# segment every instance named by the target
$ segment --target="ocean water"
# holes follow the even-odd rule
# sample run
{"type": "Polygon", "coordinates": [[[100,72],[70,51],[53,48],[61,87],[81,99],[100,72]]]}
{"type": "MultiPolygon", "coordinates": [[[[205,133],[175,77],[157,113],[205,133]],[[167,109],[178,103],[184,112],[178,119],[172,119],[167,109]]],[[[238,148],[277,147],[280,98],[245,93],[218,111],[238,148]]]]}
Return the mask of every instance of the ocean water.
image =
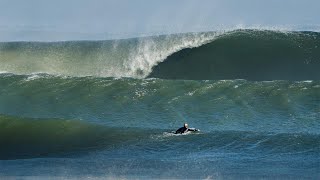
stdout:
{"type": "Polygon", "coordinates": [[[176,34],[117,40],[94,41],[38,42],[0,42],[0,179],[14,178],[29,179],[57,178],[62,179],[156,179],[161,178],[186,179],[320,179],[320,34],[316,32],[294,32],[259,30],[233,30],[235,31],[176,34]],[[191,126],[200,129],[200,132],[176,135],[171,132],[182,126],[185,121],[191,126]]]}

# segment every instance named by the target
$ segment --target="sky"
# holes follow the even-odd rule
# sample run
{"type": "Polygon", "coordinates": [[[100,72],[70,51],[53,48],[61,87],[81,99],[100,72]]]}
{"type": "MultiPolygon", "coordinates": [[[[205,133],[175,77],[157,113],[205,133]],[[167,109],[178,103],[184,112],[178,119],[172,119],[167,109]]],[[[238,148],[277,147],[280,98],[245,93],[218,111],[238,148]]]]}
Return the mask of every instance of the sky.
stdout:
{"type": "Polygon", "coordinates": [[[318,27],[320,24],[320,0],[0,0],[0,41],[34,39],[41,38],[45,40],[83,39],[87,38],[98,39],[100,38],[136,36],[143,34],[172,33],[201,31],[218,30],[229,27],[249,27],[253,26],[270,27],[318,27]]]}

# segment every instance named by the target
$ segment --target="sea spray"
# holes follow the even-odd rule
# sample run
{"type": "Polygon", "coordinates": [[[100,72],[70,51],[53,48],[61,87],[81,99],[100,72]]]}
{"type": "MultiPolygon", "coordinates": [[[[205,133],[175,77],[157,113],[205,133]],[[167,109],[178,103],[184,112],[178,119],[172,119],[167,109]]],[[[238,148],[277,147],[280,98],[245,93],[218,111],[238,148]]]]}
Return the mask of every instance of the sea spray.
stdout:
{"type": "Polygon", "coordinates": [[[218,33],[210,32],[212,33],[196,33],[149,37],[120,40],[94,41],[45,42],[4,42],[0,43],[0,63],[1,61],[0,71],[4,71],[19,74],[44,73],[58,75],[81,76],[116,77],[122,77],[145,78],[152,70],[152,68],[171,54],[187,47],[196,47],[206,43],[216,37],[218,33]]]}

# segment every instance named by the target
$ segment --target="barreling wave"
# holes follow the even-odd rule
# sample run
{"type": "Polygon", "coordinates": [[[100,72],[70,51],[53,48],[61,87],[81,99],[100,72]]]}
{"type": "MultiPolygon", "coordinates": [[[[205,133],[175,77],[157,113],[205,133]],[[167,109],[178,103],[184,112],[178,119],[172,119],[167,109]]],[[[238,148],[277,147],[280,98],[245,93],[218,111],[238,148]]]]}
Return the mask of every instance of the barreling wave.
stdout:
{"type": "Polygon", "coordinates": [[[168,79],[213,79],[217,80],[226,79],[271,80],[318,80],[320,76],[320,34],[316,32],[288,32],[257,30],[234,30],[236,31],[177,34],[119,40],[97,41],[42,42],[6,42],[0,43],[0,71],[19,74],[45,73],[58,75],[77,76],[116,77],[124,77],[141,78],[152,77],[168,79]]]}
{"type": "Polygon", "coordinates": [[[260,31],[246,30],[244,31],[236,31],[228,33],[207,44],[194,48],[187,48],[173,54],[154,68],[148,77],[154,77],[168,79],[191,79],[195,80],[208,79],[236,79],[259,80],[320,80],[320,33],[308,32],[291,32],[287,33],[270,31],[260,31]]]}

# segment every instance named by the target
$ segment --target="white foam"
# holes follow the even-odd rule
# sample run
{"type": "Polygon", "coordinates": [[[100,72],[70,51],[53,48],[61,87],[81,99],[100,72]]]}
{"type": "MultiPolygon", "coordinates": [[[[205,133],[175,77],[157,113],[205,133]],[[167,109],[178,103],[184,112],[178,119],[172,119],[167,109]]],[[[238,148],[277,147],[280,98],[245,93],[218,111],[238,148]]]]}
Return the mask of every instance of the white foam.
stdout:
{"type": "Polygon", "coordinates": [[[312,83],[314,81],[312,80],[306,80],[302,82],[306,83],[312,83]]]}
{"type": "Polygon", "coordinates": [[[38,74],[34,74],[34,75],[29,76],[24,80],[27,81],[31,81],[37,79],[41,78],[40,77],[38,74]]]}
{"type": "Polygon", "coordinates": [[[153,67],[163,61],[169,56],[174,53],[186,48],[193,48],[198,47],[209,42],[213,40],[218,36],[224,33],[221,32],[219,33],[211,33],[207,34],[203,33],[198,33],[179,35],[169,35],[163,40],[159,40],[155,38],[149,37],[151,38],[145,38],[140,40],[138,46],[137,51],[132,51],[129,57],[129,60],[124,64],[127,70],[125,76],[139,78],[144,78],[151,73],[153,67]]]}
{"type": "Polygon", "coordinates": [[[0,74],[6,74],[10,72],[4,71],[0,71],[0,74]]]}

